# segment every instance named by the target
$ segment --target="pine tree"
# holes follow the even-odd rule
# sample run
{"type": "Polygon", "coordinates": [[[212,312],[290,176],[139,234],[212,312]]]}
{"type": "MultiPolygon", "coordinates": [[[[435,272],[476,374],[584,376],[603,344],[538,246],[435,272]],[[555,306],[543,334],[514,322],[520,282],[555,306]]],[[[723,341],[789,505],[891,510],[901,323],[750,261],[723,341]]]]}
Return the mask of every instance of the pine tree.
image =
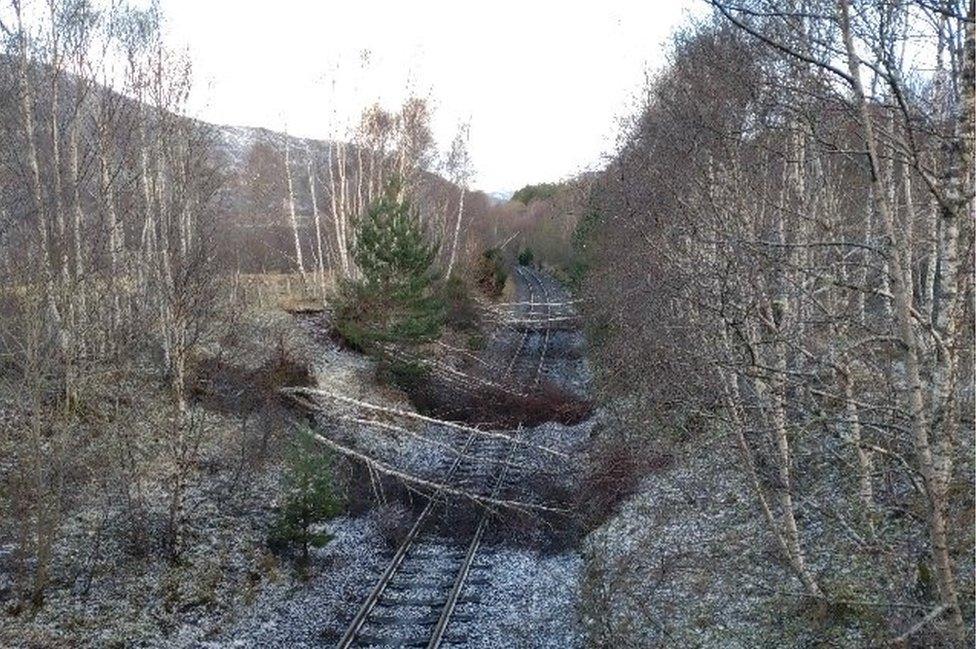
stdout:
{"type": "Polygon", "coordinates": [[[331,539],[325,532],[316,532],[312,529],[314,525],[330,519],[339,513],[341,504],[333,482],[331,458],[318,447],[306,431],[299,431],[299,436],[290,449],[286,459],[285,490],[285,499],[270,538],[271,547],[282,549],[297,546],[301,553],[299,565],[304,569],[308,565],[309,547],[321,547],[331,539]]]}
{"type": "Polygon", "coordinates": [[[393,181],[358,226],[354,257],[361,274],[361,280],[346,285],[337,316],[337,326],[346,340],[367,351],[378,351],[386,343],[413,345],[434,340],[439,336],[444,320],[444,304],[437,290],[437,273],[435,267],[438,245],[430,240],[415,209],[401,195],[399,182],[393,181]]]}

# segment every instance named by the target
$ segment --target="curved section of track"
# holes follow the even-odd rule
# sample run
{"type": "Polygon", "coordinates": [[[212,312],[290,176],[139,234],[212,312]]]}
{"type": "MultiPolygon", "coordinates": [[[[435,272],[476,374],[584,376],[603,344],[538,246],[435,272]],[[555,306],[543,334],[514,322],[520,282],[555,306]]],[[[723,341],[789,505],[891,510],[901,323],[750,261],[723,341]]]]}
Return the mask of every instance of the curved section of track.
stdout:
{"type": "MultiPolygon", "coordinates": [[[[470,576],[485,534],[491,522],[491,512],[484,511],[466,544],[440,536],[431,524],[436,509],[443,504],[436,493],[431,496],[372,590],[358,610],[338,644],[338,648],[383,646],[436,648],[447,644],[464,645],[465,637],[451,637],[449,630],[459,604],[477,601],[477,596],[462,594],[467,586],[476,585],[470,576]]],[[[527,296],[518,318],[531,326],[515,328],[517,339],[513,344],[514,352],[505,369],[503,379],[523,381],[530,390],[538,387],[545,370],[546,356],[551,336],[548,324],[554,315],[549,291],[537,271],[519,266],[517,272],[527,296]]],[[[465,439],[455,460],[446,472],[444,482],[474,494],[500,498],[508,486],[520,425],[507,439],[471,434],[465,439]]]]}

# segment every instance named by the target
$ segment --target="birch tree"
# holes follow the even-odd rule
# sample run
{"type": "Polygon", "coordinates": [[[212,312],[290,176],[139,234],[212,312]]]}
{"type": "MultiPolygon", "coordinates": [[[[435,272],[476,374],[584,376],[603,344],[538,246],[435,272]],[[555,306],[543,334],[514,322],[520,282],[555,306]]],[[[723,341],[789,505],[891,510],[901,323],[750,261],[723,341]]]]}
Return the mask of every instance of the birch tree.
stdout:
{"type": "Polygon", "coordinates": [[[449,256],[445,277],[450,278],[455,264],[462,225],[467,187],[471,174],[471,163],[468,151],[468,145],[470,133],[470,124],[465,123],[460,125],[447,157],[446,165],[450,179],[459,191],[458,206],[454,222],[453,234],[450,239],[449,256]]]}
{"type": "Polygon", "coordinates": [[[296,266],[304,282],[306,272],[303,257],[300,233],[296,212],[294,188],[292,179],[290,149],[290,138],[286,130],[284,137],[284,169],[286,180],[288,197],[286,201],[289,221],[293,235],[295,251],[295,260],[296,266]]]}
{"type": "Polygon", "coordinates": [[[675,41],[675,63],[650,85],[645,106],[587,198],[599,217],[587,235],[590,273],[584,282],[585,308],[613,333],[595,348],[600,390],[639,396],[634,418],[660,417],[681,427],[683,417],[702,416],[730,435],[769,537],[807,598],[818,602],[836,599],[831,567],[849,557],[888,557],[876,571],[847,575],[876,601],[897,641],[929,633],[930,643],[963,646],[970,641],[967,554],[972,538],[957,527],[973,500],[961,487],[972,482],[972,436],[961,413],[972,406],[971,305],[973,164],[972,3],[882,3],[839,1],[725,3],[715,0],[713,20],[675,41]],[[935,600],[920,599],[903,575],[917,569],[921,583],[931,566],[935,600]],[[915,520],[900,517],[906,507],[925,514],[915,520]],[[907,606],[927,609],[911,615],[907,606]]]}

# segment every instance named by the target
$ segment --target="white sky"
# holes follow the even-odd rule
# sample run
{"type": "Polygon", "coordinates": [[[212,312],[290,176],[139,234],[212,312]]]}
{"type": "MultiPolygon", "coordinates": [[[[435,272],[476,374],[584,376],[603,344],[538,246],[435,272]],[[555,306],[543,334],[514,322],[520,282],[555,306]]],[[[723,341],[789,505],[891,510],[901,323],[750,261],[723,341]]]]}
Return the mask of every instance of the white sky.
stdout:
{"type": "Polygon", "coordinates": [[[617,118],[628,114],[646,69],[661,66],[666,37],[691,12],[703,10],[696,0],[607,0],[587,2],[535,0],[481,2],[410,0],[275,0],[161,0],[172,44],[189,47],[197,86],[191,112],[216,123],[284,128],[297,136],[323,138],[342,131],[364,106],[376,100],[394,109],[410,89],[434,99],[436,135],[443,149],[450,141],[460,120],[471,119],[470,149],[476,173],[473,186],[487,191],[512,190],[532,182],[556,180],[600,164],[601,155],[612,150],[617,118]],[[370,50],[370,63],[363,67],[361,51],[370,50]]]}

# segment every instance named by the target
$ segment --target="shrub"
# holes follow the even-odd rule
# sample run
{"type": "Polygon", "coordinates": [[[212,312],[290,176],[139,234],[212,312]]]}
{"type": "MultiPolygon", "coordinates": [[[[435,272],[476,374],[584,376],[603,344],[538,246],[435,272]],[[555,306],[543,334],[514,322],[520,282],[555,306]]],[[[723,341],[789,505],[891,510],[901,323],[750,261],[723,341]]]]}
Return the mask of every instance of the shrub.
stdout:
{"type": "Polygon", "coordinates": [[[411,527],[415,517],[402,503],[394,501],[382,504],[375,509],[375,517],[380,537],[389,549],[395,550],[405,539],[411,527]]]}
{"type": "Polygon", "coordinates": [[[651,472],[662,470],[671,464],[672,456],[654,449],[642,436],[629,435],[621,431],[604,430],[591,443],[582,481],[576,494],[578,501],[573,508],[578,523],[586,533],[595,529],[611,516],[621,502],[637,492],[642,478],[651,472]]]}
{"type": "Polygon", "coordinates": [[[480,290],[489,297],[498,297],[503,291],[507,277],[503,261],[503,256],[499,248],[492,248],[485,251],[479,259],[475,269],[475,280],[480,290]]]}
{"type": "Polygon", "coordinates": [[[467,339],[467,346],[469,350],[473,352],[482,351],[487,348],[487,340],[484,335],[478,332],[469,335],[467,339]]]}
{"type": "Polygon", "coordinates": [[[470,288],[459,276],[453,276],[445,283],[443,289],[443,298],[446,305],[446,316],[445,323],[454,330],[464,332],[469,332],[477,329],[478,319],[477,307],[472,297],[470,288]]]}
{"type": "Polygon", "coordinates": [[[518,255],[518,261],[519,265],[524,266],[531,266],[534,260],[534,254],[531,248],[526,247],[521,250],[518,255]]]}
{"type": "Polygon", "coordinates": [[[385,358],[377,368],[379,381],[398,387],[409,394],[425,385],[430,375],[429,369],[421,363],[403,358],[385,358]]]}
{"type": "Polygon", "coordinates": [[[285,498],[269,539],[269,544],[276,552],[297,548],[300,552],[300,564],[303,570],[308,564],[309,547],[322,547],[331,539],[327,533],[314,531],[313,527],[337,515],[341,507],[341,500],[337,494],[333,479],[331,457],[318,447],[307,431],[301,431],[288,452],[285,479],[285,498]]]}
{"type": "Polygon", "coordinates": [[[565,273],[563,280],[573,294],[578,295],[582,288],[584,279],[589,271],[589,263],[577,257],[571,261],[569,266],[565,273]]]}

